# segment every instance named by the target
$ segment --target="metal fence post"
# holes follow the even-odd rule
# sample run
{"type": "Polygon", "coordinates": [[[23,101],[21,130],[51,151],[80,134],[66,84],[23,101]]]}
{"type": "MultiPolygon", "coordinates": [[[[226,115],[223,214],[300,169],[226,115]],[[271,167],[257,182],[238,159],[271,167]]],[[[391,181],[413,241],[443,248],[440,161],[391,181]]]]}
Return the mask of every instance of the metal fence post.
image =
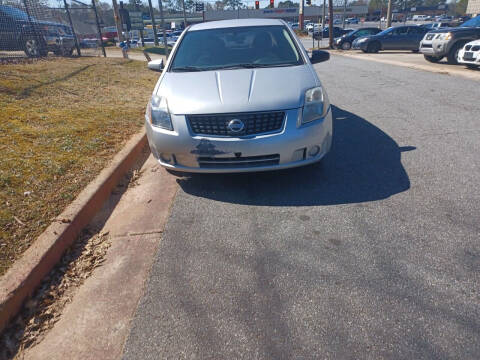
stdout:
{"type": "Polygon", "coordinates": [[[65,9],[72,31],[74,37],[75,45],[77,52],[78,56],[81,56],[81,53],[80,48],[76,34],[71,16],[68,5],[66,0],[64,0],[64,5],[65,9]]]}
{"type": "Polygon", "coordinates": [[[154,44],[155,46],[159,46],[157,31],[154,14],[153,10],[152,1],[150,0],[148,0],[149,8],[152,24],[154,36],[154,44]]]}
{"type": "Polygon", "coordinates": [[[107,58],[106,53],[103,41],[100,25],[99,21],[96,7],[95,2],[95,0],[92,0],[92,6],[94,11],[96,22],[97,27],[98,31],[98,34],[100,38],[100,42],[102,49],[103,56],[107,58]]]}
{"type": "Polygon", "coordinates": [[[165,28],[164,19],[163,7],[162,0],[158,0],[159,8],[160,12],[161,28],[162,26],[163,39],[165,50],[165,54],[167,60],[168,58],[168,45],[167,41],[165,28]]]}

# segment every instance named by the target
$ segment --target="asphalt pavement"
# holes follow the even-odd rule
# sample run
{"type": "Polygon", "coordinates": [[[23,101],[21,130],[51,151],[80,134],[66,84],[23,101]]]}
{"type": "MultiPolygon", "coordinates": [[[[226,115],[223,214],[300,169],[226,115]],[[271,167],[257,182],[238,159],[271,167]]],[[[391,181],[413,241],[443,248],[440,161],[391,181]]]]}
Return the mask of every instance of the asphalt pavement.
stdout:
{"type": "Polygon", "coordinates": [[[332,152],[319,165],[282,172],[240,175],[202,175],[178,179],[179,189],[124,351],[124,359],[478,359],[480,352],[480,157],[480,138],[478,82],[463,78],[333,55],[331,61],[315,66],[329,94],[334,116],[334,140],[332,152]]]}

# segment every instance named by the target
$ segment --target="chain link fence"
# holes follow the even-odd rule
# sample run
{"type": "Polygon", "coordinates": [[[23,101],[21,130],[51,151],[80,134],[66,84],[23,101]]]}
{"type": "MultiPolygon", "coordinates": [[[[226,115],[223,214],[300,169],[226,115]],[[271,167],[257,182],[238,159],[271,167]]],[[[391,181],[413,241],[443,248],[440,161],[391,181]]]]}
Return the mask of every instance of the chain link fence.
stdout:
{"type": "Polygon", "coordinates": [[[34,58],[50,56],[98,56],[102,54],[101,28],[103,24],[102,13],[99,13],[94,1],[87,3],[75,0],[59,0],[57,8],[45,0],[0,0],[0,59],[27,57],[34,58]]]}

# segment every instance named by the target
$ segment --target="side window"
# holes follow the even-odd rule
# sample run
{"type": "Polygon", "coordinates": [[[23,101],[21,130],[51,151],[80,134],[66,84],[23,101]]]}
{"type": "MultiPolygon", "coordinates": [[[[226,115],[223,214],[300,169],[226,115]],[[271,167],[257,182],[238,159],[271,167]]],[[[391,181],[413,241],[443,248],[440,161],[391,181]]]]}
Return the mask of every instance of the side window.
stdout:
{"type": "Polygon", "coordinates": [[[408,32],[408,27],[399,27],[399,28],[395,30],[397,31],[396,35],[406,35],[408,32]]]}
{"type": "Polygon", "coordinates": [[[368,35],[369,31],[368,33],[368,30],[359,30],[356,34],[355,32],[355,37],[359,37],[363,36],[368,35]]]}

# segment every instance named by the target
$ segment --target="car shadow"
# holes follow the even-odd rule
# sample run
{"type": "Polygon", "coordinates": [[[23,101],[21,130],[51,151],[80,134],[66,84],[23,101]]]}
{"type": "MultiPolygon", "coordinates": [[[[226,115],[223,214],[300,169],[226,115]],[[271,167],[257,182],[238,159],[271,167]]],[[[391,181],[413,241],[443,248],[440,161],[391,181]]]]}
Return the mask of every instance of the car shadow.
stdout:
{"type": "Polygon", "coordinates": [[[356,203],[380,200],[409,189],[410,183],[409,178],[401,163],[401,152],[414,150],[415,147],[399,147],[395,141],[384,132],[366,120],[348,111],[332,105],[334,122],[334,134],[332,150],[319,164],[281,171],[238,174],[199,174],[176,179],[184,192],[196,196],[224,202],[262,206],[306,206],[356,203]]]}

